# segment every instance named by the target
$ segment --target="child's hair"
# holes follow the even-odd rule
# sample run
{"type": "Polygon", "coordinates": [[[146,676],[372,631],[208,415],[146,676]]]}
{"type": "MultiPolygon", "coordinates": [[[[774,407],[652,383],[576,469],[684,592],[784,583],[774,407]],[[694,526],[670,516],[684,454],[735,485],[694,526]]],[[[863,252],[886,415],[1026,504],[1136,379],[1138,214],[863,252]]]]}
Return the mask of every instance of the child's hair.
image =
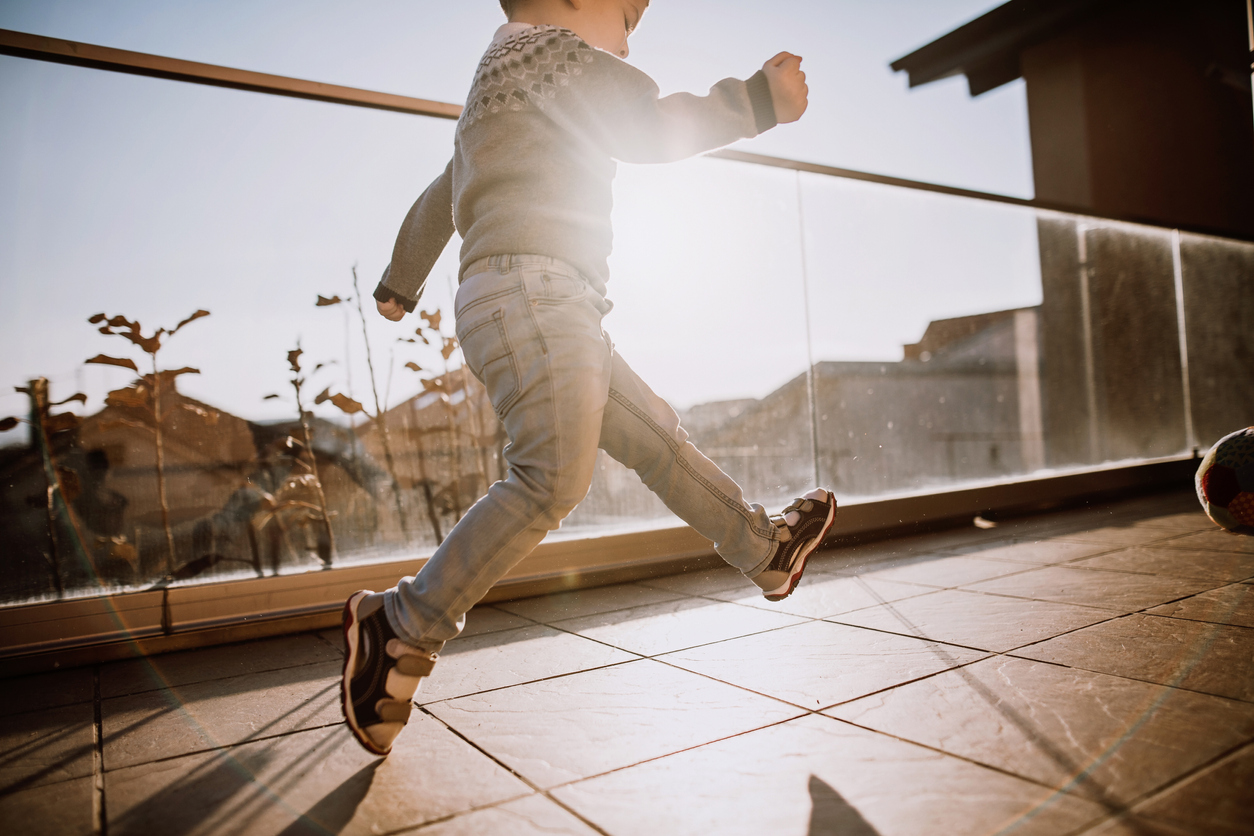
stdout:
{"type": "Polygon", "coordinates": [[[518,0],[499,0],[501,8],[506,15],[508,17],[512,16],[515,8],[518,4],[518,0]]]}

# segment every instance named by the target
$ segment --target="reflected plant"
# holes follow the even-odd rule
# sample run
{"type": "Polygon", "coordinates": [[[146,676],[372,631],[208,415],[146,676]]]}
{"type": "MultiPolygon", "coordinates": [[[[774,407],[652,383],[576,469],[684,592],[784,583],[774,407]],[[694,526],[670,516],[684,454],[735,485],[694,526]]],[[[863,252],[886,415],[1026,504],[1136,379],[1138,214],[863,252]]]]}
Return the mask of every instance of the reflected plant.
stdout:
{"type": "Polygon", "coordinates": [[[450,451],[454,458],[452,469],[452,482],[449,488],[451,504],[456,519],[460,520],[464,511],[461,506],[460,449],[457,440],[460,434],[470,435],[475,452],[475,464],[486,488],[488,483],[487,468],[481,443],[482,429],[479,412],[474,408],[470,394],[468,371],[463,361],[456,370],[450,369],[450,360],[461,348],[455,336],[446,335],[441,331],[442,313],[438,308],[433,313],[425,310],[419,311],[419,317],[426,324],[418,327],[413,338],[400,338],[401,342],[438,345],[443,371],[432,376],[421,376],[429,371],[413,361],[406,362],[405,367],[418,374],[425,393],[436,393],[445,406],[446,422],[450,451]],[[456,412],[451,398],[458,388],[463,392],[463,399],[473,431],[459,434],[456,412]],[[459,375],[460,388],[455,384],[454,373],[459,375]]]}
{"type": "MultiPolygon", "coordinates": [[[[85,361],[86,364],[110,365],[129,369],[142,375],[129,386],[109,392],[105,400],[106,405],[129,410],[140,420],[121,419],[108,423],[109,426],[124,426],[151,432],[155,443],[158,496],[167,549],[164,574],[167,582],[175,578],[177,562],[166,487],[165,458],[165,424],[170,414],[164,408],[164,400],[174,388],[174,381],[183,374],[200,374],[198,369],[187,367],[165,371],[159,368],[158,356],[165,339],[173,336],[190,323],[210,315],[209,311],[201,309],[194,312],[171,329],[159,327],[149,336],[143,336],[141,324],[122,315],[107,317],[103,312],[90,317],[88,322],[99,326],[99,333],[123,337],[148,355],[152,371],[143,374],[133,359],[100,354],[85,361]]],[[[219,413],[191,404],[179,404],[181,408],[195,413],[215,424],[219,413]]],[[[168,633],[171,627],[167,605],[163,617],[163,626],[168,633]]]]}
{"type": "Polygon", "coordinates": [[[50,402],[49,383],[46,378],[35,378],[25,387],[15,387],[15,391],[28,395],[31,404],[29,420],[9,417],[0,420],[0,432],[10,431],[22,423],[29,424],[31,447],[39,451],[47,487],[45,503],[50,550],[46,555],[57,598],[63,597],[65,590],[60,556],[68,539],[71,553],[85,565],[88,561],[80,526],[74,516],[71,506],[81,491],[79,474],[70,468],[57,465],[52,453],[52,436],[77,429],[81,423],[79,417],[71,412],[52,413],[50,409],[73,402],[86,403],[86,395],[80,392],[58,402],[50,402]]]}
{"type": "MultiPolygon", "coordinates": [[[[327,569],[331,566],[335,551],[335,539],[330,520],[333,514],[329,510],[323,485],[318,470],[307,413],[303,406],[302,389],[306,381],[300,365],[300,356],[304,353],[298,342],[297,347],[287,353],[287,359],[294,376],[290,381],[295,393],[295,399],[302,437],[298,439],[288,436],[286,443],[289,448],[297,448],[296,462],[306,472],[290,477],[274,495],[263,491],[263,513],[257,525],[263,529],[272,521],[277,521],[279,513],[292,508],[304,509],[311,519],[320,520],[324,527],[327,545],[326,554],[318,554],[327,569]],[[304,501],[288,498],[287,494],[311,487],[317,496],[317,506],[304,501]]],[[[325,364],[317,364],[311,373],[316,373],[325,364]]],[[[279,398],[278,394],[270,394],[265,399],[279,398]]]]}
{"type": "MultiPolygon", "coordinates": [[[[361,299],[358,277],[355,264],[351,269],[353,280],[354,296],[342,300],[338,295],[328,297],[318,296],[315,307],[327,307],[354,302],[361,326],[375,409],[373,414],[367,412],[361,403],[343,394],[333,394],[328,387],[315,398],[315,404],[329,402],[350,416],[360,411],[373,420],[378,430],[384,453],[386,468],[390,479],[393,496],[403,539],[408,543],[409,537],[408,523],[386,421],[382,420],[386,409],[379,397],[376,372],[373,362],[372,348],[361,299]]],[[[442,537],[437,525],[435,532],[438,543],[442,541],[442,537]]]]}

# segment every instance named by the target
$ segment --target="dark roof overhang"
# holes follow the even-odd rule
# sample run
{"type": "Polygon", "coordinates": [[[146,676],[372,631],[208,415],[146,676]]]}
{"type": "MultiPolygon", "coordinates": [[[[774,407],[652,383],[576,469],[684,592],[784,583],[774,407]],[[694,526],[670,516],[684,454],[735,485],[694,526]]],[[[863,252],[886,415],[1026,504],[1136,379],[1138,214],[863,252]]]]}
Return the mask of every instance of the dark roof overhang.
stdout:
{"type": "Polygon", "coordinates": [[[1021,75],[1020,54],[1026,48],[1045,41],[1076,25],[1117,0],[1011,0],[932,42],[891,63],[893,71],[908,71],[910,88],[955,75],[966,75],[971,96],[976,96],[1016,79],[1021,75]]]}

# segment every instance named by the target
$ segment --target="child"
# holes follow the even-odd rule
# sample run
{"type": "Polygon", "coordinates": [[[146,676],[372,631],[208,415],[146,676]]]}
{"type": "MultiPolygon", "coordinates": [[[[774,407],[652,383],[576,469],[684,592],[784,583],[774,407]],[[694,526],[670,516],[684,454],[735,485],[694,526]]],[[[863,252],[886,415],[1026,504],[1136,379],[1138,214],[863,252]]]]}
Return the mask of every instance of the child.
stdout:
{"type": "Polygon", "coordinates": [[[649,0],[500,0],[509,21],[498,30],[479,65],[456,132],[453,160],[411,208],[400,231],[391,263],[375,293],[379,312],[394,322],[413,309],[429,271],[455,230],[462,235],[460,286],[455,299],[456,332],[469,370],[483,383],[508,436],[508,474],[469,510],[419,573],[383,593],[359,591],[346,602],[344,623],[347,651],[342,684],[343,706],[348,725],[366,749],[385,756],[408,718],[420,678],[428,676],[444,643],[461,632],[465,613],[583,499],[590,486],[598,447],[635,471],[675,514],[714,543],[720,555],[763,589],[768,600],[781,600],[796,588],[808,557],[831,527],[837,505],[830,492],[816,488],[772,519],[760,505],[746,503],[738,486],[690,443],[673,410],[634,374],[602,330],[611,239],[611,189],[617,161],[643,163],[679,160],[798,119],[806,109],[808,92],[798,57],[782,52],[746,81],[725,78],[705,98],[683,93],[661,98],[654,81],[622,60],[649,0]]]}

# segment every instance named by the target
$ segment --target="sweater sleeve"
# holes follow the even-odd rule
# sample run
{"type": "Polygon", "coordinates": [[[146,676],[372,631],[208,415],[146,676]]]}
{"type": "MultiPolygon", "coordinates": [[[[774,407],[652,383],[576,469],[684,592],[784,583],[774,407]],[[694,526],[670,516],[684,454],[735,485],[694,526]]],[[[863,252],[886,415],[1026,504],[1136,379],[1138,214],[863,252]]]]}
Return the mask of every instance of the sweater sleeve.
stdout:
{"type": "Polygon", "coordinates": [[[620,161],[631,163],[656,163],[676,161],[761,134],[775,125],[774,107],[765,75],[760,71],[747,80],[728,78],[716,83],[705,97],[682,92],[661,98],[657,84],[646,74],[606,52],[593,49],[591,59],[581,66],[581,78],[573,79],[554,104],[550,114],[572,132],[582,134],[620,161]]]}
{"type": "Polygon", "coordinates": [[[433,181],[412,206],[404,219],[395,244],[391,261],[374,293],[377,301],[397,300],[409,313],[414,310],[429,273],[455,231],[452,209],[453,196],[451,159],[442,174],[433,181]]]}

